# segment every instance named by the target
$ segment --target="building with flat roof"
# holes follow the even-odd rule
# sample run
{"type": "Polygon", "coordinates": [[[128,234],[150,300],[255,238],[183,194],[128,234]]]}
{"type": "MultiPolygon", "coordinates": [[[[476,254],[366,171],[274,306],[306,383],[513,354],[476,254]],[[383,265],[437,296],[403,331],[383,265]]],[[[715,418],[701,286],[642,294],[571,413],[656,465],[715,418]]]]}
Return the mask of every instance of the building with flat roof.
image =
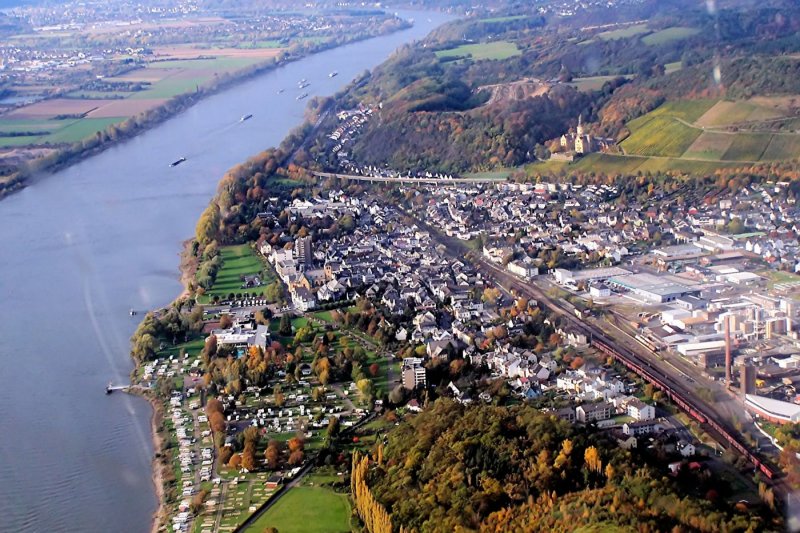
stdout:
{"type": "Polygon", "coordinates": [[[411,390],[418,388],[424,388],[426,385],[426,370],[423,364],[423,359],[419,358],[404,358],[402,366],[402,383],[404,388],[411,390]]]}
{"type": "Polygon", "coordinates": [[[679,282],[671,276],[662,276],[644,273],[617,276],[607,279],[608,284],[630,292],[643,301],[650,303],[661,303],[670,302],[687,295],[700,295],[700,289],[688,286],[679,282]]]}
{"type": "Polygon", "coordinates": [[[753,394],[745,394],[745,407],[752,413],[771,422],[781,424],[792,423],[796,423],[800,421],[800,405],[753,394]]]}
{"type": "Polygon", "coordinates": [[[576,284],[582,282],[602,281],[612,277],[620,277],[629,275],[632,273],[625,269],[617,267],[608,267],[606,268],[599,268],[580,270],[570,270],[558,268],[553,270],[553,276],[558,283],[563,285],[570,284],[576,284]]]}

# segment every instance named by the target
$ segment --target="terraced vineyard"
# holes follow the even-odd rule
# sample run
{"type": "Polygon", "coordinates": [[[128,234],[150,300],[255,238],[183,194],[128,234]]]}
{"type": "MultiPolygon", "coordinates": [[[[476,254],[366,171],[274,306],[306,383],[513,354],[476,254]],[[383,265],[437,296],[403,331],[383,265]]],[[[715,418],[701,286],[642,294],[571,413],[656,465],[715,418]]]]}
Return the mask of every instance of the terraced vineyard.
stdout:
{"type": "Polygon", "coordinates": [[[764,98],[751,101],[721,101],[704,99],[688,101],[669,102],[649,113],[628,123],[631,134],[620,144],[626,155],[678,158],[687,161],[748,162],[789,159],[800,155],[800,136],[790,130],[754,132],[742,131],[737,125],[769,124],[784,118],[787,124],[794,120],[779,99],[764,98]]]}
{"type": "Polygon", "coordinates": [[[630,137],[622,143],[622,147],[627,154],[650,156],[680,157],[694,142],[701,135],[701,130],[688,126],[672,117],[647,115],[630,123],[632,133],[630,137]]]}

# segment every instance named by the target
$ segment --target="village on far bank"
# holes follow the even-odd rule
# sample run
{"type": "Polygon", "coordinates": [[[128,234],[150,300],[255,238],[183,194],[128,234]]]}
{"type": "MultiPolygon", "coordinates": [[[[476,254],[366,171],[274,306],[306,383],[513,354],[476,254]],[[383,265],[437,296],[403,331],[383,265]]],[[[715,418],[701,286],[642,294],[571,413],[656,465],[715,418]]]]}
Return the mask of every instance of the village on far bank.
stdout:
{"type": "Polygon", "coordinates": [[[662,393],[590,346],[587,337],[564,327],[532,302],[503,287],[502,276],[478,267],[481,260],[568,303],[578,316],[604,320],[675,363],[687,380],[712,398],[722,393],[726,352],[733,336],[748,412],[763,423],[746,436],[755,442],[780,440],[777,424],[798,419],[800,411],[789,396],[796,365],[781,355],[795,342],[793,291],[800,281],[783,262],[797,242],[780,233],[796,211],[780,185],[754,185],[717,204],[692,207],[685,217],[669,217],[644,205],[616,211],[613,201],[623,192],[614,185],[483,183],[437,186],[401,184],[385,194],[329,180],[321,190],[289,176],[269,179],[269,197],[249,223],[255,233],[241,244],[224,246],[200,234],[187,251],[183,268],[192,274],[187,297],[146,317],[134,336],[135,382],[155,391],[163,406],[158,426],[165,445],[158,457],[168,504],[162,527],[176,531],[291,531],[299,513],[319,512],[305,531],[346,531],[356,519],[348,499],[350,451],[371,449],[382,442],[388,429],[441,396],[466,405],[528,403],[567,422],[605,433],[611,442],[629,451],[655,457],[666,475],[701,475],[708,470],[728,482],[727,500],[757,500],[760,488],[741,458],[722,452],[709,435],[665,399],[662,393]],[[736,207],[762,206],[742,221],[736,207]],[[471,251],[454,255],[449,243],[458,241],[471,251]],[[760,230],[756,217],[779,228],[760,230]],[[763,273],[751,274],[756,263],[763,273]]]}

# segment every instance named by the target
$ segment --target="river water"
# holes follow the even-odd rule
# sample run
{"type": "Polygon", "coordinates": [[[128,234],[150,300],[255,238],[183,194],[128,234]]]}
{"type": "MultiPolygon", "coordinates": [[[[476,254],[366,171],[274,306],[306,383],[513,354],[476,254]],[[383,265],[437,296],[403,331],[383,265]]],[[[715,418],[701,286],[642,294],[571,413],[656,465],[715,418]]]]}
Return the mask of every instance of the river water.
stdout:
{"type": "Polygon", "coordinates": [[[51,176],[44,176],[26,189],[0,202],[0,377],[0,531],[106,531],[147,532],[157,503],[151,479],[150,407],[144,400],[119,393],[106,397],[103,390],[107,382],[126,383],[132,366],[128,340],[141,317],[129,317],[129,309],[149,309],[168,304],[181,290],[177,274],[181,241],[193,235],[195,222],[213,194],[218,180],[229,167],[282,140],[286,133],[301,122],[306,101],[296,101],[298,80],[305,78],[312,84],[304,90],[311,95],[331,95],[360,73],[381,63],[398,46],[422,37],[448,17],[432,13],[402,13],[417,19],[412,29],[323,52],[262,75],[206,99],[181,114],[143,134],[51,176]],[[172,169],[167,165],[183,155],[188,161],[172,169]],[[239,123],[239,117],[253,113],[252,119],[239,123]],[[327,77],[332,70],[340,72],[336,78],[327,77]]]}

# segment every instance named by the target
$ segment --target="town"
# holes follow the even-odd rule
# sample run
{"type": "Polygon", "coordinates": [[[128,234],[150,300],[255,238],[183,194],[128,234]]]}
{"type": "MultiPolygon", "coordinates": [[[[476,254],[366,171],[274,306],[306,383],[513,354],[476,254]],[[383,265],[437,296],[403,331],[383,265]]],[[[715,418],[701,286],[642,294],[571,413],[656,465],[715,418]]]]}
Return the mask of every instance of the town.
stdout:
{"type": "Polygon", "coordinates": [[[240,525],[284,484],[304,476],[313,459],[345,430],[380,426],[384,413],[415,414],[434,398],[445,395],[462,404],[528,402],[561,419],[607,432],[624,449],[655,445],[665,454],[664,471],[675,473],[687,457],[695,468],[725,468],[729,477],[739,474],[719,457],[719,446],[688,417],[671,407],[662,393],[595,349],[587,335],[541,312],[536,303],[511,287],[504,275],[536,287],[580,319],[600,321],[617,335],[670,365],[675,375],[703,399],[723,402],[752,445],[780,447],[778,425],[800,419],[794,386],[799,378],[794,292],[800,287],[794,233],[795,201],[790,191],[779,183],[752,184],[715,203],[686,204],[664,197],[658,211],[650,201],[618,208],[627,186],[505,182],[443,185],[398,185],[384,197],[328,178],[327,186],[312,195],[285,194],[295,185],[275,186],[275,195],[253,221],[261,230],[257,242],[208,250],[198,272],[208,272],[206,264],[222,263],[212,280],[199,278],[196,293],[203,333],[186,344],[160,347],[158,359],[144,367],[140,381],[156,388],[164,379],[177,380],[170,402],[180,493],[175,525],[181,531],[200,521],[204,532],[240,525]],[[283,449],[271,463],[246,450],[249,438],[262,444],[296,439],[294,449],[283,449]],[[452,253],[452,243],[461,242],[469,252],[461,257],[452,253]],[[230,267],[239,277],[219,288],[230,267]]]}

